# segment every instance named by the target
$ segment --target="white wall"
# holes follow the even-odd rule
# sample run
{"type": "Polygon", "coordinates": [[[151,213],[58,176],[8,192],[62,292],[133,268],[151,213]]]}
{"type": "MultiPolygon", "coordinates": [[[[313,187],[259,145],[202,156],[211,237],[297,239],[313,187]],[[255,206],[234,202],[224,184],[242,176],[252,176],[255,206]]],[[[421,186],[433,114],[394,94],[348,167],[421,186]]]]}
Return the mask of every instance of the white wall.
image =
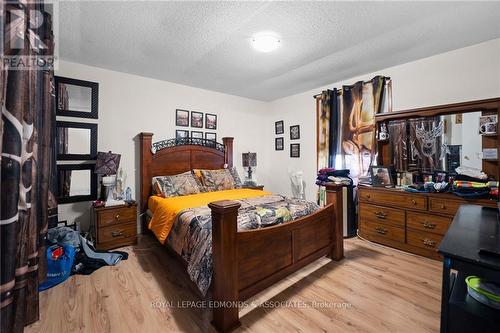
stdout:
{"type": "MultiPolygon", "coordinates": [[[[316,173],[316,143],[315,102],[312,96],[327,88],[340,87],[344,84],[352,84],[357,81],[369,79],[376,75],[390,76],[393,81],[393,109],[396,110],[495,97],[500,97],[500,38],[490,41],[427,58],[366,74],[271,102],[268,120],[266,124],[266,154],[262,161],[260,170],[265,172],[265,178],[270,181],[265,185],[270,190],[284,194],[291,194],[291,189],[287,169],[303,170],[306,187],[306,198],[313,201],[316,197],[315,177],[316,173]],[[289,158],[289,125],[301,124],[301,139],[297,141],[301,144],[301,159],[289,158]],[[274,147],[274,121],[285,120],[285,151],[278,151],[269,148],[274,147]]],[[[475,127],[470,130],[478,131],[475,127]]]]}
{"type": "MultiPolygon", "coordinates": [[[[139,132],[152,132],[154,141],[175,138],[175,108],[218,114],[217,138],[220,143],[225,135],[234,137],[234,163],[243,179],[243,170],[241,166],[241,152],[257,152],[259,163],[266,147],[263,136],[263,126],[268,103],[209,91],[142,77],[64,61],[60,61],[56,75],[98,82],[99,92],[98,150],[116,152],[122,154],[120,163],[127,175],[127,186],[131,186],[134,198],[138,198],[138,178],[139,158],[134,139],[139,132]]],[[[82,228],[86,227],[90,218],[90,202],[59,205],[59,220],[78,221],[82,224],[82,228]]],[[[259,167],[256,175],[264,184],[268,180],[260,177],[259,167]]],[[[76,117],[63,119],[76,121],[76,117]]],[[[200,130],[194,128],[188,130],[200,130]]]]}

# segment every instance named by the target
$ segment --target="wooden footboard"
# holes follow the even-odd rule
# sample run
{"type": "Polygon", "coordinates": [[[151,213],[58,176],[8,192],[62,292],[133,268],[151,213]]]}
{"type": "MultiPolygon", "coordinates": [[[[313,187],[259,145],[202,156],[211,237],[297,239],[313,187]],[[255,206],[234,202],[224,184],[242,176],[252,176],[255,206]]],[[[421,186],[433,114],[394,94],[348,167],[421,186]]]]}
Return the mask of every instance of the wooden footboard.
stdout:
{"type": "MultiPolygon", "coordinates": [[[[308,216],[284,224],[262,229],[243,231],[237,232],[237,218],[239,203],[232,201],[219,201],[209,204],[212,211],[212,229],[213,269],[212,286],[214,306],[213,311],[213,324],[219,331],[226,332],[239,326],[238,303],[247,299],[315,260],[325,255],[335,260],[343,259],[343,248],[342,221],[336,217],[336,207],[330,205],[308,216]]],[[[336,205],[342,207],[341,199],[336,205]]]]}

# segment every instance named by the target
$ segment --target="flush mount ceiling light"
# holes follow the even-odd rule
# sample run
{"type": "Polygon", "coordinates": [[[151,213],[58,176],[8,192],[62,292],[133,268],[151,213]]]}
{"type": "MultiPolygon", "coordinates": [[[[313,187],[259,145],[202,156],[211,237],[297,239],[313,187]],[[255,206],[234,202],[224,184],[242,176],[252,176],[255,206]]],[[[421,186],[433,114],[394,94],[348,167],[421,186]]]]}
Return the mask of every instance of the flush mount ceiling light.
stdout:
{"type": "Polygon", "coordinates": [[[266,32],[262,33],[260,33],[253,36],[251,40],[251,43],[252,47],[261,52],[270,52],[276,50],[280,45],[280,40],[276,35],[266,32]]]}

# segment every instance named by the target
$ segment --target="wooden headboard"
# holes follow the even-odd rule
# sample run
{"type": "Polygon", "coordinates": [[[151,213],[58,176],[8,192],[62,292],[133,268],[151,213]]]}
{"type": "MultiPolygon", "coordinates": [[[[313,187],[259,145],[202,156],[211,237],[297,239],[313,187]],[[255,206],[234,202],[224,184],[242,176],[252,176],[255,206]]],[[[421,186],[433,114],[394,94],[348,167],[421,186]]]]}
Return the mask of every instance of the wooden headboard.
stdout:
{"type": "Polygon", "coordinates": [[[152,143],[153,133],[139,133],[140,147],[140,201],[141,213],[145,212],[147,208],[148,199],[151,194],[152,184],[152,177],[164,175],[170,175],[177,174],[194,169],[220,169],[227,165],[227,168],[233,166],[233,137],[223,137],[223,144],[208,140],[195,138],[173,139],[152,143]]]}

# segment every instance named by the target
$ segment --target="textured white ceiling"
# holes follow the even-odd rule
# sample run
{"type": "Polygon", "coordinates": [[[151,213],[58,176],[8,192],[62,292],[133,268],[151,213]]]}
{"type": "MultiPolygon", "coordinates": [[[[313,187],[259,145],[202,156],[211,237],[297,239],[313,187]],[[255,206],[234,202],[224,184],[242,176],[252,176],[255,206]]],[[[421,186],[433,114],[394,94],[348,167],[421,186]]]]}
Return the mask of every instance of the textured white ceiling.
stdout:
{"type": "Polygon", "coordinates": [[[369,72],[500,37],[500,2],[254,2],[178,2],[95,1],[91,2],[60,2],[60,57],[66,60],[256,99],[268,101],[369,72]],[[249,41],[252,34],[265,30],[276,32],[281,38],[281,47],[273,53],[259,53],[251,48],[249,41]]]}

